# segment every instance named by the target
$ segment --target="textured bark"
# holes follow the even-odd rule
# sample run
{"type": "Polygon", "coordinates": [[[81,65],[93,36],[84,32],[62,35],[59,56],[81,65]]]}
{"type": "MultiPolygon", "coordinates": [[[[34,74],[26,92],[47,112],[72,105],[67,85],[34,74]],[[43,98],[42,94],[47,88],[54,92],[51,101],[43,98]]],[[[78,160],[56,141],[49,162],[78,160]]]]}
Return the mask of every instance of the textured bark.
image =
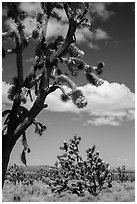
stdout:
{"type": "Polygon", "coordinates": [[[2,187],[3,187],[5,179],[5,177],[9,161],[11,152],[12,151],[12,147],[10,145],[10,137],[7,136],[7,135],[4,135],[3,139],[2,137],[2,187]]]}

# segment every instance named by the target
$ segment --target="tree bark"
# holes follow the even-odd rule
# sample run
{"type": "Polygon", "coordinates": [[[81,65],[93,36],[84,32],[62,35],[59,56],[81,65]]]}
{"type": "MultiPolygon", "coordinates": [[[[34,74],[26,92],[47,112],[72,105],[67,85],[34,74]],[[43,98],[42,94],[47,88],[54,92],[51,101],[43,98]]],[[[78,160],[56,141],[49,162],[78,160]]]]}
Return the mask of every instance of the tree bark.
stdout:
{"type": "Polygon", "coordinates": [[[2,140],[2,189],[4,185],[5,177],[9,161],[11,152],[12,151],[12,147],[10,145],[10,138],[5,135],[5,136],[2,140]]]}

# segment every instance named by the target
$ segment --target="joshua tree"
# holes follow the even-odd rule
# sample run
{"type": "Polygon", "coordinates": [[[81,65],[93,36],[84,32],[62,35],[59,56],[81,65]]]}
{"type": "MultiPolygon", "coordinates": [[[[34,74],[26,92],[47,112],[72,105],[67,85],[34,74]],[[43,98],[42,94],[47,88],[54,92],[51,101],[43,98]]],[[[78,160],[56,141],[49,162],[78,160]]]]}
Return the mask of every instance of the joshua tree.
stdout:
{"type": "Polygon", "coordinates": [[[12,101],[12,105],[11,109],[3,111],[2,117],[6,117],[3,128],[2,135],[2,184],[4,184],[5,175],[11,153],[18,139],[22,137],[23,150],[21,154],[22,163],[26,164],[26,153],[31,151],[30,150],[27,143],[27,137],[26,132],[27,128],[33,124],[35,125],[35,132],[37,132],[40,136],[47,127],[36,120],[36,116],[44,109],[49,106],[45,103],[48,95],[58,89],[62,91],[61,99],[64,103],[70,100],[79,108],[83,108],[86,107],[87,103],[86,99],[81,91],[77,89],[75,83],[70,79],[68,74],[62,71],[62,65],[66,65],[71,75],[77,76],[80,70],[84,73],[88,81],[93,85],[98,86],[102,84],[103,80],[98,78],[95,74],[101,74],[104,65],[101,61],[95,66],[88,65],[82,58],[84,52],[78,49],[75,44],[76,43],[76,39],[75,35],[76,29],[85,26],[90,26],[89,20],[85,18],[89,8],[89,4],[85,2],[79,4],[78,8],[71,6],[71,3],[45,2],[41,3],[41,10],[36,17],[36,26],[30,35],[26,35],[25,30],[24,19],[27,18],[28,13],[20,10],[17,3],[6,2],[7,10],[7,17],[11,19],[17,29],[9,29],[1,35],[4,42],[11,39],[15,46],[11,49],[6,50],[3,45],[2,51],[2,55],[4,58],[9,54],[15,54],[16,58],[17,75],[13,78],[13,82],[8,94],[8,98],[12,101]],[[56,12],[55,8],[64,10],[68,19],[68,30],[65,37],[59,36],[51,40],[47,40],[47,25],[50,18],[56,18],[59,22],[60,18],[56,12]],[[28,47],[31,38],[35,39],[36,41],[35,55],[33,61],[33,70],[26,76],[23,75],[23,51],[28,47]],[[22,105],[27,102],[29,97],[32,102],[32,93],[37,97],[29,110],[22,105]],[[71,90],[68,94],[63,87],[64,82],[71,90]]]}

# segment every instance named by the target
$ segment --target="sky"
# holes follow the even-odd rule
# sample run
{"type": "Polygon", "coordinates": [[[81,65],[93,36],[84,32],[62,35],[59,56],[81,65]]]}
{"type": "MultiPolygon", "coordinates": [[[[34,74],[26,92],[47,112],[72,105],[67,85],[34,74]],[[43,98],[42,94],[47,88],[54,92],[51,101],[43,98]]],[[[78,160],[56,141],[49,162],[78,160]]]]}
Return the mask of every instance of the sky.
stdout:
{"type": "MultiPolygon", "coordinates": [[[[69,141],[75,133],[82,138],[80,145],[80,154],[86,160],[86,150],[95,144],[100,153],[100,157],[105,161],[109,163],[111,167],[117,167],[123,165],[131,169],[135,169],[135,79],[135,10],[133,1],[129,3],[121,2],[109,2],[105,3],[101,2],[96,3],[94,2],[90,4],[90,11],[87,18],[93,19],[92,25],[90,30],[86,29],[77,29],[76,33],[77,45],[85,54],[83,58],[88,64],[95,65],[102,60],[105,64],[104,71],[101,77],[105,83],[99,87],[95,87],[86,81],[84,76],[81,72],[77,78],[71,77],[76,83],[78,88],[82,90],[88,102],[87,107],[81,110],[74,106],[73,102],[64,103],[60,101],[60,91],[57,91],[48,96],[47,100],[48,108],[40,113],[36,118],[41,122],[47,125],[47,129],[41,138],[34,131],[34,126],[29,127],[27,131],[28,139],[28,143],[32,152],[27,155],[27,165],[53,165],[57,159],[57,155],[63,154],[59,148],[62,145],[64,140],[69,141]]],[[[7,98],[7,92],[13,78],[16,74],[16,63],[14,55],[8,55],[2,62],[2,106],[3,110],[11,106],[11,102],[7,98]]],[[[61,22],[51,19],[48,24],[47,38],[54,37],[58,35],[65,36],[68,28],[65,14],[63,10],[55,10],[61,17],[61,22]]],[[[39,3],[33,3],[23,2],[19,4],[20,9],[26,11],[31,16],[24,21],[26,28],[26,35],[29,35],[35,27],[35,21],[32,17],[40,10],[39,3]]],[[[31,40],[29,47],[23,52],[24,60],[24,76],[29,72],[34,54],[35,41],[31,40]]],[[[20,155],[23,148],[19,139],[11,155],[10,164],[15,163],[21,165],[20,155]]],[[[6,18],[6,10],[3,6],[3,31],[9,28],[15,29],[13,22],[6,18]]],[[[8,48],[12,46],[12,42],[3,43],[4,48],[8,48]]],[[[31,107],[32,103],[28,102],[26,107],[31,107]]],[[[66,85],[64,88],[67,89],[66,85]]]]}

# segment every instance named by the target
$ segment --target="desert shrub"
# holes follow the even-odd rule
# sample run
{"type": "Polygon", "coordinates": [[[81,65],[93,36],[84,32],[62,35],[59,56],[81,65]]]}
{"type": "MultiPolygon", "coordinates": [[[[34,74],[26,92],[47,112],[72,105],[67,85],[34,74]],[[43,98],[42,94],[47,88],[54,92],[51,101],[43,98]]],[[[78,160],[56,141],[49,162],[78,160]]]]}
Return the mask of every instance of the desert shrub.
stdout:
{"type": "Polygon", "coordinates": [[[122,167],[118,167],[117,169],[117,173],[119,177],[119,181],[121,182],[125,182],[128,181],[128,172],[126,171],[126,167],[124,164],[122,167]]]}
{"type": "Polygon", "coordinates": [[[79,146],[81,139],[82,138],[75,135],[74,136],[72,140],[71,138],[69,143],[65,141],[64,140],[63,146],[59,148],[64,152],[62,155],[58,156],[58,160],[56,163],[54,168],[50,169],[48,177],[50,178],[50,179],[49,183],[48,183],[52,190],[52,192],[56,192],[60,193],[64,191],[67,191],[78,195],[79,196],[84,196],[84,193],[87,191],[91,194],[95,196],[99,194],[104,188],[111,187],[112,185],[112,175],[109,169],[109,164],[105,162],[100,158],[99,153],[100,152],[96,151],[95,152],[96,146],[94,145],[86,151],[87,157],[86,161],[83,160],[79,153],[79,146]]]}
{"type": "Polygon", "coordinates": [[[31,185],[33,185],[34,181],[34,180],[31,174],[27,174],[29,175],[25,174],[25,173],[22,167],[17,166],[19,165],[13,164],[15,165],[10,166],[7,171],[6,174],[6,179],[14,184],[14,185],[21,184],[21,183],[28,186],[31,185]]]}

